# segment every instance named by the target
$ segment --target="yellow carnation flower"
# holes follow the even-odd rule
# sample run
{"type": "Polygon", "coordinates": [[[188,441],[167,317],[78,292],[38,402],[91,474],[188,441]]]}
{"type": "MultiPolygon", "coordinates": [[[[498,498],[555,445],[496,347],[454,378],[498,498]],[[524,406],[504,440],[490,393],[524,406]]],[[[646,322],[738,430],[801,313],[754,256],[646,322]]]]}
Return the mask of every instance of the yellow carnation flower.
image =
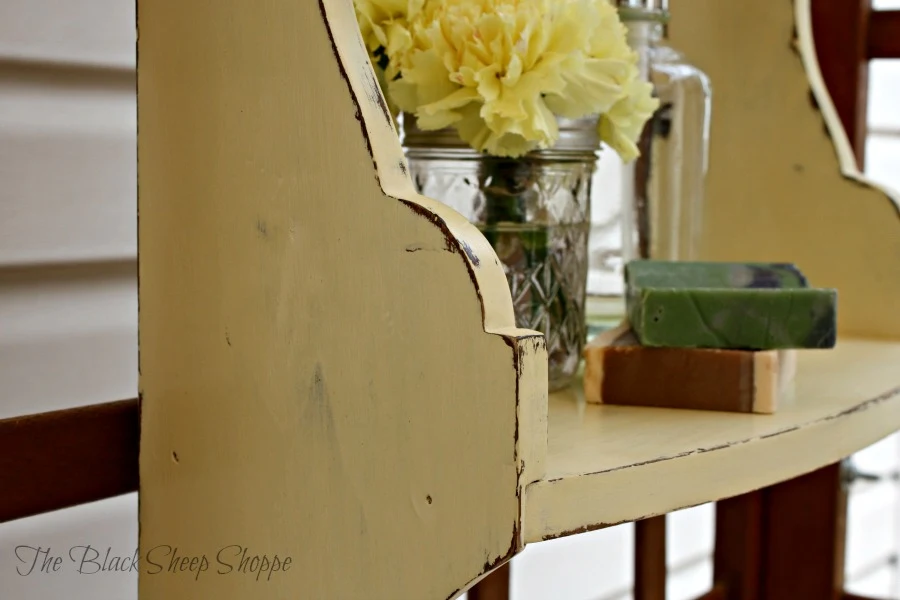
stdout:
{"type": "Polygon", "coordinates": [[[606,111],[623,96],[623,87],[635,74],[633,67],[637,64],[638,56],[627,44],[627,28],[620,21],[616,10],[611,3],[605,1],[581,3],[578,7],[580,27],[589,35],[583,59],[579,56],[578,64],[570,66],[569,60],[563,64],[561,74],[567,83],[563,95],[547,97],[547,104],[555,114],[568,118],[577,118],[606,111]]]}
{"type": "Polygon", "coordinates": [[[557,119],[607,115],[601,122],[602,130],[616,149],[630,156],[652,101],[645,87],[637,85],[637,54],[627,46],[626,30],[609,0],[354,0],[363,37],[377,63],[384,67],[389,101],[403,111],[415,114],[419,128],[430,130],[452,127],[473,148],[493,155],[515,157],[535,149],[552,147],[559,138],[557,119]]]}
{"type": "Polygon", "coordinates": [[[501,156],[518,156],[536,148],[548,148],[558,140],[557,117],[577,118],[607,111],[621,99],[636,56],[627,46],[624,29],[613,7],[605,0],[445,0],[428,2],[411,22],[412,48],[400,58],[400,78],[390,83],[390,92],[399,108],[416,115],[419,126],[425,130],[454,126],[462,139],[478,150],[501,156]]]}
{"type": "Polygon", "coordinates": [[[629,82],[626,88],[626,95],[607,111],[601,115],[598,125],[599,134],[602,140],[615,150],[626,163],[641,155],[636,144],[648,119],[653,115],[659,105],[658,99],[652,96],[653,86],[648,82],[640,80],[635,73],[634,78],[629,82]]]}
{"type": "Polygon", "coordinates": [[[391,79],[396,76],[397,70],[390,58],[401,54],[411,47],[411,36],[409,30],[408,21],[420,12],[425,0],[354,0],[357,18],[363,39],[373,58],[373,62],[384,70],[387,78],[391,79]],[[383,52],[388,61],[380,64],[375,52],[383,52]]]}

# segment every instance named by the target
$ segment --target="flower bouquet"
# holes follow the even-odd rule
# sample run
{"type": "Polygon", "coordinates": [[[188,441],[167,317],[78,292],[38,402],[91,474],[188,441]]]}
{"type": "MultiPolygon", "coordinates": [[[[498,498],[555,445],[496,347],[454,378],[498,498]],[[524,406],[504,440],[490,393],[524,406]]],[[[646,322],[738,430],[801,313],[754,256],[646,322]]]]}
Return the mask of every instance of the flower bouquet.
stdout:
{"type": "Polygon", "coordinates": [[[511,289],[518,325],[542,331],[547,336],[551,389],[565,385],[577,367],[585,337],[584,307],[591,184],[601,140],[628,162],[639,155],[637,139],[658,105],[650,85],[639,76],[638,55],[628,46],[625,28],[609,0],[354,0],[360,29],[389,106],[402,123],[403,140],[413,178],[421,193],[451,205],[480,227],[503,263],[511,289]]]}

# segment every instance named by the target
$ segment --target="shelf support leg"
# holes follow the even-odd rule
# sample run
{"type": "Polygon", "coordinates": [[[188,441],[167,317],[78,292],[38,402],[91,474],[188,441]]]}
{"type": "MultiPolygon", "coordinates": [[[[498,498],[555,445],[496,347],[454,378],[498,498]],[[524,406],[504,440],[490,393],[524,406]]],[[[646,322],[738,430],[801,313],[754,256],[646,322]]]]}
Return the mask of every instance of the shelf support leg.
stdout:
{"type": "Polygon", "coordinates": [[[666,556],[666,514],[637,521],[635,525],[634,586],[634,600],[666,600],[666,579],[667,575],[666,556]]]}
{"type": "Polygon", "coordinates": [[[468,592],[468,600],[509,600],[510,596],[509,592],[510,584],[510,563],[507,562],[488,575],[472,587],[468,592]]]}
{"type": "Polygon", "coordinates": [[[718,502],[716,512],[715,583],[726,590],[726,600],[794,600],[798,598],[814,598],[824,600],[840,600],[843,596],[844,554],[847,496],[841,463],[836,463],[800,477],[754,492],[718,502]]]}

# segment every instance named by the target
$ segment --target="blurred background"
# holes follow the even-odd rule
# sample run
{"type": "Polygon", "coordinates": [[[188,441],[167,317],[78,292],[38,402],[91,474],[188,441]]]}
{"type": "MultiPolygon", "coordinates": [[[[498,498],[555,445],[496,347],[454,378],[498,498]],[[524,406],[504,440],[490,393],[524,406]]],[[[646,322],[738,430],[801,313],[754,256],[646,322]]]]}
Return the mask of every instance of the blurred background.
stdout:
{"type": "MultiPolygon", "coordinates": [[[[0,5],[0,418],[135,397],[137,392],[135,21],[133,3],[116,0],[4,0],[0,5]]],[[[102,573],[83,576],[71,572],[19,577],[14,549],[18,545],[51,547],[56,554],[85,543],[129,557],[137,545],[137,498],[135,494],[0,525],[0,597],[16,600],[136,600],[136,574],[102,573]]],[[[623,600],[630,599],[633,525],[623,526],[529,546],[512,564],[512,593],[515,600],[623,600]]],[[[900,436],[895,435],[853,457],[858,468],[877,477],[853,483],[850,498],[847,565],[848,592],[900,599],[898,556],[900,545],[900,436]]],[[[873,179],[900,190],[900,60],[875,60],[870,64],[865,172],[873,179]]],[[[713,506],[706,505],[669,515],[669,598],[686,600],[709,588],[712,578],[713,506]]],[[[900,9],[900,0],[873,0],[874,9],[900,9]]]]}

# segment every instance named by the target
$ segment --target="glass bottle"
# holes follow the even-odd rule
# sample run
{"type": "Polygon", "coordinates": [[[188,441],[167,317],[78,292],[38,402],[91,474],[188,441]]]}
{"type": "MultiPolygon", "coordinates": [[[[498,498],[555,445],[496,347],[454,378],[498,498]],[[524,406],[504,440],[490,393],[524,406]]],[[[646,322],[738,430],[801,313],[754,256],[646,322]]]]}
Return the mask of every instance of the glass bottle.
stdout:
{"type": "Polygon", "coordinates": [[[648,123],[640,143],[641,155],[625,173],[623,213],[623,262],[636,258],[650,258],[666,260],[696,260],[699,254],[702,228],[704,185],[707,170],[711,108],[711,87],[709,77],[666,43],[665,31],[669,16],[668,0],[618,0],[620,14],[628,29],[633,46],[641,55],[641,63],[660,101],[660,107],[648,123]]]}
{"type": "MultiPolygon", "coordinates": [[[[634,161],[624,164],[616,152],[604,144],[592,188],[591,217],[588,257],[587,308],[588,338],[620,323],[625,313],[623,268],[625,262],[634,256],[628,249],[636,243],[633,223],[637,223],[636,207],[638,175],[637,167],[644,164],[634,161]]],[[[654,22],[641,11],[626,9],[619,0],[620,17],[626,25],[629,46],[637,52],[639,75],[643,80],[649,80],[650,40],[654,22]]],[[[642,153],[646,152],[649,128],[649,121],[638,143],[642,153]]]]}

